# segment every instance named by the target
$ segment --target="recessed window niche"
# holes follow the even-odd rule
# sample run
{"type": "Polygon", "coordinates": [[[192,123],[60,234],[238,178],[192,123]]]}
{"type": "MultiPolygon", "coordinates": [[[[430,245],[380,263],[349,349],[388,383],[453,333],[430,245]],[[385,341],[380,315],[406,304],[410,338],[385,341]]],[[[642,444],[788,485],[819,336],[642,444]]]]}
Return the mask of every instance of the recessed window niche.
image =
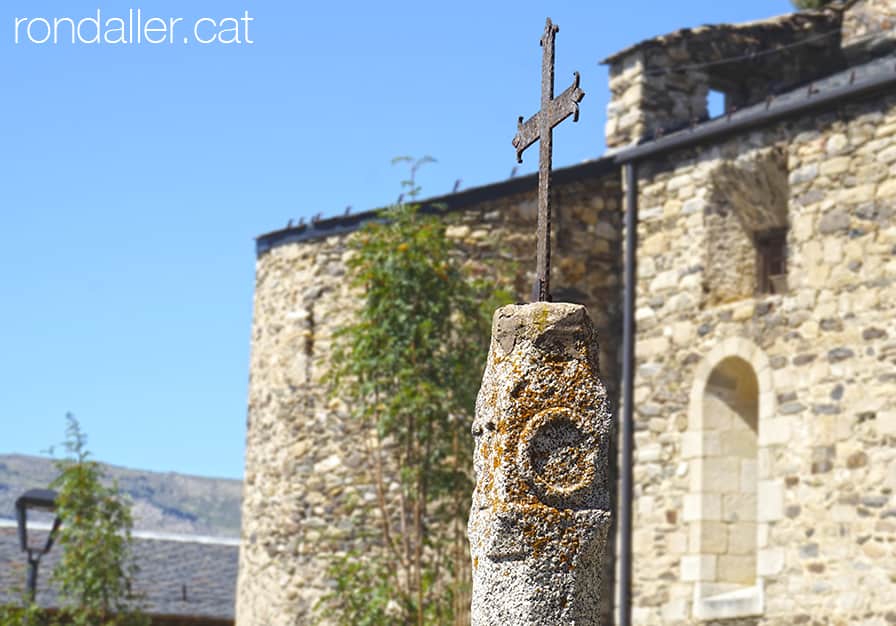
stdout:
{"type": "Polygon", "coordinates": [[[786,290],[787,257],[786,246],[788,227],[787,210],[789,190],[785,152],[777,149],[766,149],[746,154],[732,162],[723,162],[711,172],[708,201],[704,216],[706,239],[706,263],[704,277],[705,305],[714,306],[768,293],[781,293],[786,290]]]}

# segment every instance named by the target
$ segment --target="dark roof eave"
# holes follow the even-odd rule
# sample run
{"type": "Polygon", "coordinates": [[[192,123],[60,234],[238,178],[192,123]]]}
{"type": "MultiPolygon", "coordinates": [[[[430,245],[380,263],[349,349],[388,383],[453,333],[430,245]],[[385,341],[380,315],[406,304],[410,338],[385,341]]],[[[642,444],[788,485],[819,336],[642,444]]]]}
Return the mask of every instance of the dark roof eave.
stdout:
{"type": "Polygon", "coordinates": [[[803,114],[811,110],[829,107],[844,101],[863,98],[896,87],[896,72],[875,75],[870,78],[854,84],[830,88],[801,100],[785,102],[777,106],[773,103],[768,106],[759,105],[731,115],[717,118],[703,123],[689,130],[680,131],[659,139],[621,150],[613,154],[615,163],[621,165],[675,150],[695,146],[803,114]]]}
{"type": "MultiPolygon", "coordinates": [[[[283,229],[267,233],[256,238],[256,255],[260,256],[271,249],[285,244],[319,239],[352,232],[365,223],[378,219],[379,208],[348,216],[338,216],[320,220],[312,224],[283,229]]],[[[537,188],[537,173],[472,188],[459,192],[420,200],[421,211],[425,213],[441,213],[461,210],[468,207],[537,188]]],[[[581,179],[588,176],[598,176],[606,174],[616,169],[613,157],[608,155],[603,157],[552,171],[552,179],[560,184],[581,179]]]]}

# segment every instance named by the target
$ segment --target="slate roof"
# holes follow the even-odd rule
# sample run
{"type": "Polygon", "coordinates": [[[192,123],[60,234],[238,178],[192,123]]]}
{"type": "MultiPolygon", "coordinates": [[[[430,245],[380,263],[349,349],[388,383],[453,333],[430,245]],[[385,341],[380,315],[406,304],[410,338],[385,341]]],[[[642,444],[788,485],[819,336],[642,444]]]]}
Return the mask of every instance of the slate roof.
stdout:
{"type": "MultiPolygon", "coordinates": [[[[140,570],[132,585],[134,591],[145,594],[145,609],[148,614],[159,616],[176,616],[233,621],[235,612],[235,597],[239,548],[237,540],[141,533],[134,533],[134,557],[140,570]]],[[[26,577],[26,556],[20,549],[15,524],[0,520],[0,602],[17,602],[19,598],[17,591],[24,588],[26,577]]],[[[37,600],[40,605],[49,608],[58,606],[58,595],[50,584],[50,575],[62,552],[57,543],[41,562],[38,575],[37,600]]]]}

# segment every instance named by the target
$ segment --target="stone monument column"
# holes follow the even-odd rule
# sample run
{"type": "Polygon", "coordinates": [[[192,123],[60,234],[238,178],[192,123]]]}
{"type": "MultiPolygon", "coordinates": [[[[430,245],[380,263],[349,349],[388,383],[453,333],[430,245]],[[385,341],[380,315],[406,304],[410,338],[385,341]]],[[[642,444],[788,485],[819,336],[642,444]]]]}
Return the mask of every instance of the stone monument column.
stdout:
{"type": "Polygon", "coordinates": [[[598,377],[597,344],[585,306],[570,304],[541,302],[501,307],[494,315],[489,356],[476,405],[474,466],[476,482],[468,528],[473,568],[472,626],[599,625],[602,560],[610,519],[607,467],[611,421],[604,386],[598,377]]]}

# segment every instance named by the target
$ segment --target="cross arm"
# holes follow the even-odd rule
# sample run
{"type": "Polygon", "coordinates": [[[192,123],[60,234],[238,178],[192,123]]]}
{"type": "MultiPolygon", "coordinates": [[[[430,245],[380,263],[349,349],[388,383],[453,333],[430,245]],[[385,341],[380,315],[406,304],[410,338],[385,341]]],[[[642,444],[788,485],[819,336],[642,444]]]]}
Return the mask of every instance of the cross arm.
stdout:
{"type": "Polygon", "coordinates": [[[539,112],[523,122],[524,117],[520,116],[518,120],[518,133],[514,138],[512,144],[516,148],[518,163],[522,163],[522,154],[525,150],[539,139],[540,131],[540,118],[543,113],[539,112]]]}
{"type": "Polygon", "coordinates": [[[580,78],[579,73],[575,71],[573,84],[557,97],[550,102],[548,122],[551,129],[569,116],[573,115],[573,121],[577,123],[579,115],[579,108],[578,104],[584,97],[585,93],[579,86],[580,78]]]}
{"type": "Polygon", "coordinates": [[[524,122],[521,116],[518,121],[518,131],[512,143],[516,149],[518,162],[522,163],[522,153],[540,138],[542,133],[542,116],[548,116],[544,131],[550,130],[572,114],[574,116],[573,120],[578,122],[579,110],[578,104],[584,98],[585,92],[579,87],[580,79],[579,73],[575,71],[573,84],[557,97],[551,100],[546,110],[540,111],[524,122]]]}

